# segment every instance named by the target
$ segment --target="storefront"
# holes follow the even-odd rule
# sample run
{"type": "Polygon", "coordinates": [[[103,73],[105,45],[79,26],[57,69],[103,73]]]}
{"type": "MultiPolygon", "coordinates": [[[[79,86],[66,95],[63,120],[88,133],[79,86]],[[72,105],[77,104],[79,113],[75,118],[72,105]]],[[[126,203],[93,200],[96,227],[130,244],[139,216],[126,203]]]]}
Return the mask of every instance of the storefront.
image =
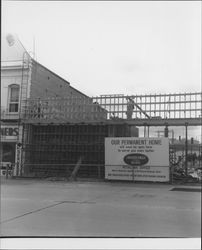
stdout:
{"type": "Polygon", "coordinates": [[[19,170],[20,160],[20,147],[22,140],[22,127],[17,124],[11,124],[13,125],[7,124],[2,124],[1,127],[1,175],[2,173],[2,169],[4,169],[7,164],[11,164],[15,170],[15,175],[16,173],[16,168],[17,166],[19,170]]]}

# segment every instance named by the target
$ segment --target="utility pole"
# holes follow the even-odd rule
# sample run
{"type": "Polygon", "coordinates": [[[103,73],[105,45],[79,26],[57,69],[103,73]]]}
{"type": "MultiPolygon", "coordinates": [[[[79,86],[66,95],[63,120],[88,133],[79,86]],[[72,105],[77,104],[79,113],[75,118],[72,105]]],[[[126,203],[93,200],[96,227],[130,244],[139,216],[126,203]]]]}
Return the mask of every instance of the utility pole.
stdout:
{"type": "Polygon", "coordinates": [[[188,173],[187,164],[188,152],[188,144],[187,133],[187,129],[188,125],[189,124],[185,123],[185,173],[187,177],[188,173]]]}
{"type": "Polygon", "coordinates": [[[168,129],[168,125],[167,124],[164,130],[164,137],[168,137],[168,133],[169,133],[168,129]]]}

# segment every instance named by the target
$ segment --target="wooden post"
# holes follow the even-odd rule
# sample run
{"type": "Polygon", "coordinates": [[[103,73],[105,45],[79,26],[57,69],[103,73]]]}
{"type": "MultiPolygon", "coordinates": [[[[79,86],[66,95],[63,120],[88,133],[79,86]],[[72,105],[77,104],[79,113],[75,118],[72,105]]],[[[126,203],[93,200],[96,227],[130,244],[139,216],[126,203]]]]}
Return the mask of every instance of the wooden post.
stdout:
{"type": "Polygon", "coordinates": [[[6,164],[6,179],[8,179],[9,168],[9,164],[6,164]]]}
{"type": "Polygon", "coordinates": [[[187,163],[188,158],[187,160],[188,156],[188,141],[187,136],[188,138],[187,131],[188,124],[186,122],[185,127],[185,171],[186,177],[188,173],[188,168],[187,170],[188,167],[187,165],[188,161],[187,163]]]}

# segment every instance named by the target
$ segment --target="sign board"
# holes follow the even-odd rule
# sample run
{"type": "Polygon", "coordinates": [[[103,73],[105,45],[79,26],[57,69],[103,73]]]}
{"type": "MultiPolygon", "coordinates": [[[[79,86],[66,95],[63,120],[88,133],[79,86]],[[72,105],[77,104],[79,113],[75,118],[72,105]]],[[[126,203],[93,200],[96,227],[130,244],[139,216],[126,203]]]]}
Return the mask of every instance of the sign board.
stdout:
{"type": "Polygon", "coordinates": [[[19,132],[19,127],[16,125],[1,125],[1,140],[4,141],[16,141],[19,135],[20,131],[19,132]]]}
{"type": "Polygon", "coordinates": [[[7,176],[12,176],[12,166],[11,162],[1,162],[0,165],[0,176],[4,176],[7,177],[5,176],[9,177],[7,176]]]}
{"type": "Polygon", "coordinates": [[[169,182],[169,142],[168,138],[149,138],[127,137],[116,137],[112,138],[105,138],[105,179],[123,180],[152,181],[165,182],[169,182]]]}

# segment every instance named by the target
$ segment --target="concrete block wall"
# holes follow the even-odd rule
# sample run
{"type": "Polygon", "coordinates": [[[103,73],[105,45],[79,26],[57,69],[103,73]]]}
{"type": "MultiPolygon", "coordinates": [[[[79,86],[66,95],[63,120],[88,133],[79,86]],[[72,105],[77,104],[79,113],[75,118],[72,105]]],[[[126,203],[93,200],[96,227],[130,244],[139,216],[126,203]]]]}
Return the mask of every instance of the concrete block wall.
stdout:
{"type": "Polygon", "coordinates": [[[61,112],[67,115],[68,111],[66,110],[68,107],[63,106],[63,100],[59,106],[61,106],[58,111],[58,105],[56,101],[54,106],[54,98],[52,103],[49,98],[52,97],[60,98],[61,97],[68,97],[79,98],[79,100],[75,100],[74,110],[78,113],[84,113],[89,115],[93,117],[92,113],[96,113],[103,118],[107,118],[106,110],[102,109],[99,105],[92,105],[88,110],[82,105],[87,104],[93,104],[93,100],[89,97],[81,92],[70,85],[70,83],[45,67],[37,62],[33,60],[31,66],[31,75],[30,98],[32,99],[36,99],[40,98],[42,100],[48,100],[49,106],[51,106],[47,108],[55,108],[54,109],[59,117],[61,112]],[[81,105],[78,104],[80,101],[81,105]]]}
{"type": "Polygon", "coordinates": [[[70,84],[66,81],[48,69],[37,62],[33,60],[32,62],[31,71],[31,77],[30,98],[32,99],[39,98],[44,99],[48,97],[66,97],[69,93],[70,89],[69,86],[70,84]]]}

